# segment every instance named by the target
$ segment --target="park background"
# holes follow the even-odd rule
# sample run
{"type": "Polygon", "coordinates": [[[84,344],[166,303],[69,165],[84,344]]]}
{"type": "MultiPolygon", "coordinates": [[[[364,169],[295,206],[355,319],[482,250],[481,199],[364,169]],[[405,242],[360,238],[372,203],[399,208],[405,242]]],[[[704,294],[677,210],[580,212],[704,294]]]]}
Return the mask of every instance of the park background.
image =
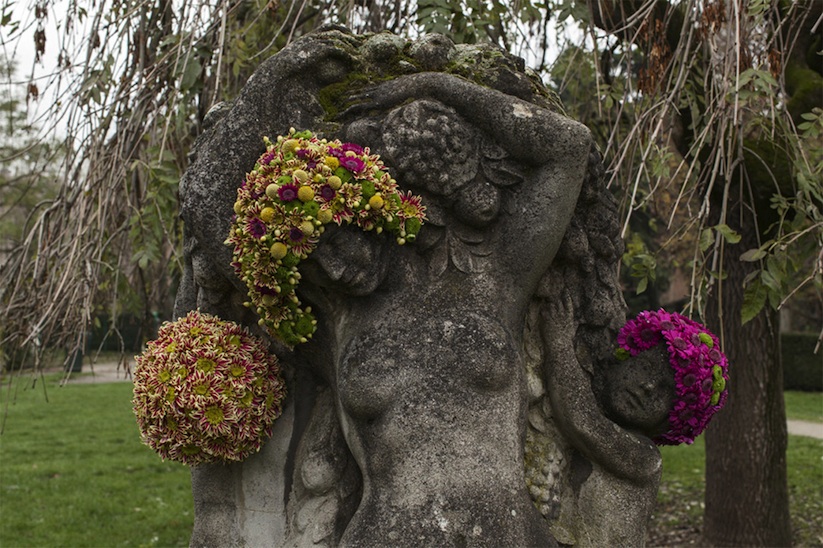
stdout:
{"type": "MultiPolygon", "coordinates": [[[[177,215],[176,188],[210,108],[234,98],[258,64],[298,37],[326,23],[343,23],[360,32],[389,30],[410,37],[441,31],[460,44],[487,40],[521,57],[563,101],[568,114],[589,126],[605,158],[609,185],[621,206],[625,247],[621,271],[631,312],[665,306],[703,321],[719,335],[733,368],[733,398],[698,445],[674,450],[706,455],[701,465],[686,465],[703,496],[687,496],[665,483],[660,495],[693,502],[689,515],[700,519],[699,543],[734,545],[820,544],[821,452],[815,441],[787,436],[783,388],[801,378],[808,409],[819,410],[820,352],[823,252],[823,50],[821,0],[554,0],[545,2],[488,0],[300,1],[227,0],[219,2],[38,0],[2,3],[0,21],[3,68],[0,141],[0,350],[3,356],[4,430],[2,439],[3,510],[25,508],[11,495],[26,484],[10,475],[15,466],[43,465],[50,489],[29,495],[28,531],[94,531],[87,517],[103,511],[112,532],[78,544],[108,543],[124,516],[175,503],[184,472],[162,463],[131,465],[116,459],[140,455],[129,418],[128,384],[56,387],[57,377],[40,373],[74,369],[102,348],[124,357],[138,351],[170,314],[180,270],[182,227],[177,215]],[[81,475],[63,500],[57,487],[84,469],[100,481],[119,480],[130,501],[153,490],[128,467],[152,470],[176,494],[129,506],[81,475]],[[66,440],[59,433],[75,423],[82,434],[119,430],[124,453],[80,434],[66,440]],[[795,445],[804,445],[810,460],[796,483],[795,445]],[[797,493],[808,490],[817,512],[796,509],[797,493]],[[75,471],[39,464],[34,458],[66,458],[75,471]],[[97,504],[84,519],[70,509],[87,501],[97,504]],[[77,524],[69,528],[49,520],[61,511],[77,524]],[[124,424],[105,426],[125,405],[124,424]],[[24,425],[20,439],[10,432],[24,425]]],[[[185,516],[186,508],[170,507],[160,513],[175,520],[185,516]]],[[[151,545],[140,526],[129,538],[151,545]]],[[[185,533],[190,525],[173,521],[171,528],[185,533]]],[[[32,545],[74,542],[32,539],[32,545]]],[[[159,536],[160,545],[186,541],[159,536]]]]}

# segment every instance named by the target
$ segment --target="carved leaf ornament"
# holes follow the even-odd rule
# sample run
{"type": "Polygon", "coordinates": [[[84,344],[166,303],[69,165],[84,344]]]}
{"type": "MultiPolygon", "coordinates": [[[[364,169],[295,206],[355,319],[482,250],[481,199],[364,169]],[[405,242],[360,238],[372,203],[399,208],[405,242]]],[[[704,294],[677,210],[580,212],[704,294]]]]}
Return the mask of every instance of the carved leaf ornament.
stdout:
{"type": "Polygon", "coordinates": [[[308,131],[296,132],[293,128],[287,136],[278,136],[275,142],[265,139],[267,149],[238,190],[234,210],[236,215],[226,244],[234,247],[233,268],[249,289],[250,302],[246,304],[256,310],[260,323],[269,333],[290,345],[307,342],[317,328],[310,307],[303,307],[295,292],[301,276],[296,266],[316,248],[320,236],[329,224],[353,224],[365,230],[380,233],[385,230],[395,235],[398,244],[414,241],[426,217],[426,209],[419,196],[402,192],[378,156],[357,144],[319,139],[308,131]]]}
{"type": "Polygon", "coordinates": [[[512,161],[501,158],[489,157],[484,149],[484,153],[479,159],[480,170],[476,173],[472,182],[455,191],[452,207],[455,221],[446,222],[448,216],[442,206],[435,203],[429,204],[427,212],[429,223],[441,229],[441,236],[431,239],[427,246],[432,248],[429,254],[429,271],[432,276],[439,276],[451,265],[457,270],[466,274],[479,273],[486,270],[488,258],[492,253],[494,246],[485,227],[497,218],[501,210],[510,215],[515,213],[505,208],[510,203],[503,199],[501,188],[509,187],[523,182],[524,176],[521,169],[517,168],[512,161]]]}

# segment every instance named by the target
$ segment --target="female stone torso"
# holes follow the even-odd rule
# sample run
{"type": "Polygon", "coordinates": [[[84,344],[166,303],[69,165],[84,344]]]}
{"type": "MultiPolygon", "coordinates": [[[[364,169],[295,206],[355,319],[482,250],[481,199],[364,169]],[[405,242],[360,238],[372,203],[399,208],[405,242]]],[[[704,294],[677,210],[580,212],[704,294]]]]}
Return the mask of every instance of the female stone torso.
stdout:
{"type": "MultiPolygon", "coordinates": [[[[427,153],[414,145],[436,121],[439,130],[462,142],[441,145],[437,160],[448,167],[421,172],[418,164],[400,161],[397,177],[404,187],[422,193],[431,218],[414,245],[391,249],[386,280],[375,279],[372,293],[335,284],[332,278],[363,281],[368,272],[381,272],[362,260],[362,272],[337,273],[334,266],[368,251],[367,235],[358,246],[320,246],[311,259],[329,279],[315,279],[315,284],[329,287],[327,315],[333,318],[333,379],[344,435],[364,477],[361,504],[345,531],[341,543],[368,546],[387,542],[444,546],[472,544],[552,545],[548,526],[530,501],[523,477],[523,438],[527,401],[521,350],[525,310],[540,278],[552,260],[573,210],[590,146],[586,129],[546,110],[447,75],[423,74],[391,81],[369,92],[370,106],[392,107],[409,95],[421,98],[389,112],[385,120],[404,123],[401,127],[383,121],[382,141],[388,166],[395,155],[427,153]],[[555,129],[522,169],[502,170],[510,156],[529,154],[528,148],[506,137],[505,122],[496,125],[501,144],[481,127],[515,111],[525,118],[515,131],[528,131],[533,123],[553,124],[555,129]],[[492,101],[498,114],[487,112],[479,130],[462,115],[479,101],[492,101]],[[461,157],[450,160],[448,150],[461,150],[461,157]],[[505,181],[493,180],[494,173],[508,173],[505,181]],[[559,147],[566,150],[564,156],[553,156],[559,147]],[[566,161],[583,168],[570,169],[566,161]],[[425,96],[437,95],[439,103],[425,96]]],[[[356,124],[349,133],[365,131],[356,124]]]]}

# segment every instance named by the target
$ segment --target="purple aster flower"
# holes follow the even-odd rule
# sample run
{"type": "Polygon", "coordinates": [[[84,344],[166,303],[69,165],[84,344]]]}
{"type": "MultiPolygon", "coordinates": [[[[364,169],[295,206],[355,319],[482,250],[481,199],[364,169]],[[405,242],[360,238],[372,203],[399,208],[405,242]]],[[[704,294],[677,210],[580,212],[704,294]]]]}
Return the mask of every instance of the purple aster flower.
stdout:
{"type": "Polygon", "coordinates": [[[659,336],[657,332],[650,328],[647,327],[640,330],[640,338],[645,342],[650,342],[655,340],[659,340],[659,336]]]}
{"type": "Polygon", "coordinates": [[[253,235],[255,238],[259,239],[266,235],[267,230],[264,222],[260,219],[256,217],[253,217],[248,221],[247,226],[249,233],[253,235]]]}
{"type": "Polygon", "coordinates": [[[679,350],[684,350],[689,347],[688,346],[687,342],[682,338],[681,337],[677,337],[672,340],[672,343],[673,347],[679,350]]]}
{"type": "Polygon", "coordinates": [[[256,283],[254,287],[256,291],[262,295],[277,295],[276,291],[273,289],[269,287],[260,285],[256,283]]]}
{"type": "Polygon", "coordinates": [[[332,200],[336,196],[337,192],[329,185],[323,185],[319,191],[319,195],[323,200],[327,202],[332,200]]]}
{"type": "Polygon", "coordinates": [[[275,155],[274,151],[269,151],[265,153],[261,157],[259,161],[260,165],[262,165],[266,166],[270,164],[273,159],[274,159],[275,155]]]}
{"type": "Polygon", "coordinates": [[[289,232],[289,237],[292,242],[297,243],[301,243],[306,236],[304,232],[298,227],[292,227],[289,232]]]}
{"type": "Polygon", "coordinates": [[[354,157],[346,156],[339,159],[341,166],[355,174],[362,172],[365,167],[365,163],[361,159],[354,157]]]}
{"type": "Polygon", "coordinates": [[[281,186],[277,190],[279,198],[284,202],[290,202],[295,200],[298,196],[298,186],[292,183],[288,183],[281,186]]]}
{"type": "Polygon", "coordinates": [[[713,378],[709,377],[704,379],[703,380],[701,386],[702,391],[705,393],[711,393],[712,391],[713,378]]]}

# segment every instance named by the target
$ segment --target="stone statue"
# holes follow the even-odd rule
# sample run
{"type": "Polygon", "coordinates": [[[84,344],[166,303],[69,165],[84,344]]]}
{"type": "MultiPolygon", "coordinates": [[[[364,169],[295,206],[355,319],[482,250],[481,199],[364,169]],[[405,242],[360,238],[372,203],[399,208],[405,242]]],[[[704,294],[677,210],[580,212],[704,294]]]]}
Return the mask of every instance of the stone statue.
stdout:
{"type": "MultiPolygon", "coordinates": [[[[314,253],[301,266],[301,300],[310,303],[319,322],[312,341],[292,349],[273,339],[289,388],[287,403],[264,450],[239,464],[197,466],[192,471],[196,515],[192,546],[276,546],[351,545],[504,546],[640,544],[659,481],[660,456],[647,437],[656,430],[659,409],[619,397],[604,373],[625,311],[613,268],[620,256],[615,205],[602,185],[602,166],[587,129],[566,117],[552,96],[519,60],[491,46],[458,46],[438,34],[411,42],[387,33],[357,37],[341,27],[329,27],[298,40],[261,65],[234,103],[210,115],[180,189],[187,266],[176,304],[177,316],[195,308],[256,328],[256,314],[244,306],[245,287],[232,272],[230,250],[224,245],[237,187],[263,150],[263,137],[284,134],[292,127],[371,147],[391,169],[400,186],[422,196],[429,219],[414,243],[400,247],[380,235],[346,226],[327,229],[314,253]]],[[[650,386],[649,403],[669,387],[663,382],[650,386]]]]}

